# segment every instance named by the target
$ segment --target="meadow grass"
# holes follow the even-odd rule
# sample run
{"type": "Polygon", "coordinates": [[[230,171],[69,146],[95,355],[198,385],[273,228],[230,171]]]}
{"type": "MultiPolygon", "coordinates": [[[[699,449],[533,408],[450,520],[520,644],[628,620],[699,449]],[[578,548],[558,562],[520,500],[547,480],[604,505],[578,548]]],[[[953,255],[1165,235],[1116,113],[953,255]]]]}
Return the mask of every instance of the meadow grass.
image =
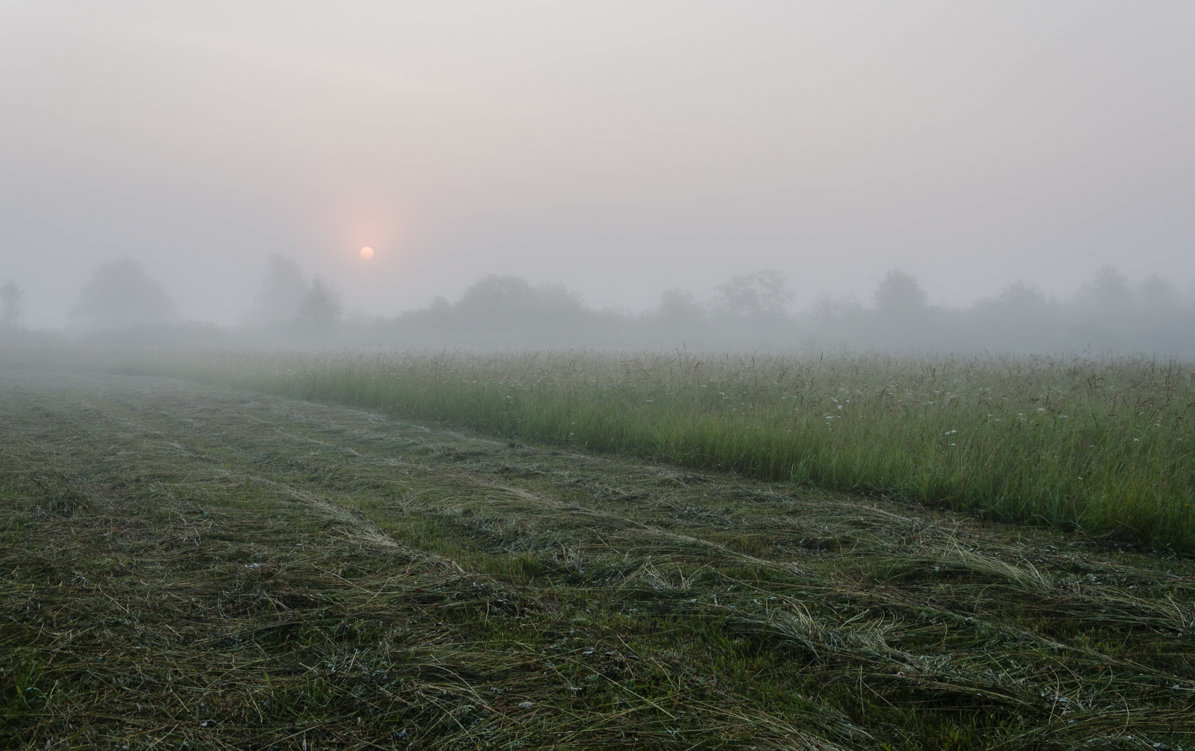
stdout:
{"type": "Polygon", "coordinates": [[[511,439],[642,457],[690,467],[949,506],[997,519],[1042,524],[1182,551],[1195,550],[1195,366],[1147,359],[949,358],[624,355],[519,353],[480,356],[459,354],[228,355],[183,364],[177,360],[142,361],[128,370],[180,374],[312,400],[323,400],[460,425],[511,439]]]}
{"type": "Polygon", "coordinates": [[[1075,534],[977,520],[964,513],[588,452],[530,445],[362,410],[174,379],[49,372],[7,374],[0,372],[0,749],[347,749],[392,748],[715,749],[1182,749],[1194,738],[1195,559],[1104,545],[1075,534]]]}

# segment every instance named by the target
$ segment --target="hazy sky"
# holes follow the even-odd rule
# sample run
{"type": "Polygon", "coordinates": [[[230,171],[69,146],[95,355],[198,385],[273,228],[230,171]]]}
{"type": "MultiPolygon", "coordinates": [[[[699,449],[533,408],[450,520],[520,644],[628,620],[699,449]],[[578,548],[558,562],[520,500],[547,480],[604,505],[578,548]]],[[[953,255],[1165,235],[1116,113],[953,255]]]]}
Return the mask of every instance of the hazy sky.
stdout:
{"type": "Polygon", "coordinates": [[[1195,279],[1195,2],[1106,0],[890,1],[704,0],[429,2],[0,0],[0,283],[14,279],[25,291],[28,322],[60,326],[77,292],[96,265],[126,254],[137,258],[175,294],[186,317],[231,322],[248,309],[273,251],[286,254],[342,291],[347,308],[387,315],[449,298],[490,272],[566,284],[592,306],[652,307],[663,289],[682,286],[703,295],[733,275],[774,268],[791,278],[800,306],[821,291],[866,297],[887,269],[900,268],[920,278],[935,302],[962,304],[1022,277],[1067,297],[1105,263],[1117,265],[1134,280],[1159,271],[1187,288],[1195,279]],[[378,252],[367,262],[357,252],[366,243],[378,252]]]}

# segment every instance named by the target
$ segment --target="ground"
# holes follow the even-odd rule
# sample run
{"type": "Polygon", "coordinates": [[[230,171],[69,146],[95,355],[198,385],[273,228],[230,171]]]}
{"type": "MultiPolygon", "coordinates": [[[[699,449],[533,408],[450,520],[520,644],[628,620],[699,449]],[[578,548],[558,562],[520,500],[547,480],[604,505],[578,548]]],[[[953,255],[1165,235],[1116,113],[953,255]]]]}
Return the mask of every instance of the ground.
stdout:
{"type": "Polygon", "coordinates": [[[1187,558],[900,502],[528,445],[357,410],[155,378],[25,371],[0,373],[0,747],[7,748],[768,748],[1195,748],[1195,562],[1187,558]]]}

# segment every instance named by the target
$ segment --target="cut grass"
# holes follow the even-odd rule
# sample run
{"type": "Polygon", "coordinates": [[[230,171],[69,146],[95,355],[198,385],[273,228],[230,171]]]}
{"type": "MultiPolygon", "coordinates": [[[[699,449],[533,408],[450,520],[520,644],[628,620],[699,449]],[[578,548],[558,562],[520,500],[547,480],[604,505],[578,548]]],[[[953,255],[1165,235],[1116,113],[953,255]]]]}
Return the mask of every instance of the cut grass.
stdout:
{"type": "Polygon", "coordinates": [[[524,445],[393,421],[375,414],[158,379],[10,375],[0,390],[0,537],[0,746],[19,748],[477,748],[1093,748],[1179,748],[1195,733],[1188,706],[1195,691],[1195,564],[893,501],[524,445]]]}

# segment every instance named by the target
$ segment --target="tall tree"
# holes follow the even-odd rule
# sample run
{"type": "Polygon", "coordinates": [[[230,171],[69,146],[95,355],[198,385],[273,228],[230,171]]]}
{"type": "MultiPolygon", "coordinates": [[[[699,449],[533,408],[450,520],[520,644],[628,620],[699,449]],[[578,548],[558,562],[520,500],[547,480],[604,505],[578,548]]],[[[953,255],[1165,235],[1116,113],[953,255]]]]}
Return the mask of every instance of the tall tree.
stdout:
{"type": "Polygon", "coordinates": [[[98,267],[81,290],[78,299],[71,312],[72,317],[95,329],[117,329],[138,326],[169,324],[176,322],[177,318],[174,303],[161,284],[149,277],[141,262],[125,257],[98,267]]]}
{"type": "Polygon", "coordinates": [[[321,279],[316,277],[300,302],[297,313],[297,323],[304,329],[314,332],[326,332],[335,326],[340,319],[342,312],[342,306],[334,290],[321,279]]]}
{"type": "Polygon", "coordinates": [[[280,254],[272,254],[269,258],[269,270],[257,294],[255,307],[248,317],[248,324],[255,326],[274,327],[294,324],[300,313],[300,308],[310,291],[309,285],[298,266],[294,261],[280,254]]]}
{"type": "Polygon", "coordinates": [[[0,287],[0,329],[15,329],[20,328],[22,312],[22,291],[15,282],[9,281],[0,287]]]}
{"type": "Polygon", "coordinates": [[[1125,275],[1113,266],[1104,266],[1097,271],[1093,279],[1080,290],[1079,302],[1097,315],[1117,315],[1123,313],[1133,302],[1132,290],[1125,275]]]}
{"type": "Polygon", "coordinates": [[[559,316],[576,315],[584,310],[579,297],[560,284],[543,284],[534,286],[524,279],[516,276],[490,275],[476,282],[466,290],[457,304],[457,309],[469,315],[507,317],[516,316],[559,316]]]}
{"type": "Polygon", "coordinates": [[[656,315],[659,320],[671,324],[701,323],[705,318],[706,312],[705,308],[692,292],[688,290],[674,288],[663,291],[660,296],[660,300],[656,315]]]}
{"type": "Polygon", "coordinates": [[[916,278],[907,273],[897,270],[890,270],[878,286],[874,294],[875,309],[882,314],[899,318],[907,318],[925,312],[928,306],[928,297],[916,278]]]}
{"type": "Polygon", "coordinates": [[[751,274],[734,277],[717,288],[717,306],[722,312],[731,316],[759,318],[782,318],[788,311],[792,296],[787,279],[780,272],[773,270],[763,270],[751,274]]]}

